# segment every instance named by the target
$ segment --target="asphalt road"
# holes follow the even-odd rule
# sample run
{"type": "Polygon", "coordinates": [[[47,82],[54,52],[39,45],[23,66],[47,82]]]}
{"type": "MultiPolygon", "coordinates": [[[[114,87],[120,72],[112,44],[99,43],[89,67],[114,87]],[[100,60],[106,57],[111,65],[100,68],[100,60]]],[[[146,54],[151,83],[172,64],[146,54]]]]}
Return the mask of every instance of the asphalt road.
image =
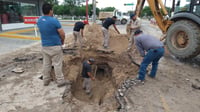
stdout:
{"type": "MultiPolygon", "coordinates": [[[[15,29],[13,30],[5,31],[0,33],[1,34],[7,33],[6,34],[8,35],[6,36],[0,36],[0,55],[12,52],[13,51],[18,50],[18,49],[26,47],[36,43],[40,42],[40,40],[34,40],[35,36],[35,34],[34,30],[30,31],[22,31],[27,29],[15,29]],[[31,39],[27,39],[21,38],[25,36],[26,36],[31,37],[31,39]],[[15,33],[13,35],[13,32],[17,32],[15,33]],[[11,36],[13,37],[10,37],[11,36]]],[[[66,33],[67,34],[72,33],[73,26],[71,25],[75,23],[73,22],[61,22],[63,28],[66,33]]],[[[38,31],[38,35],[40,35],[39,33],[38,31]]]]}

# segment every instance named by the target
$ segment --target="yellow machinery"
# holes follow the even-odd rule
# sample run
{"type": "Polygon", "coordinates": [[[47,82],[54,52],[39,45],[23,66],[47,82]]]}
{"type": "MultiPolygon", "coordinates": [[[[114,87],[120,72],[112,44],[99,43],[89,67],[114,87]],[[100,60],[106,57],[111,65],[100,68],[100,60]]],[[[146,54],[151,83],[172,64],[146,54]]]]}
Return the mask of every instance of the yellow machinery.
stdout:
{"type": "MultiPolygon", "coordinates": [[[[166,44],[171,54],[172,54],[178,58],[184,59],[196,57],[200,52],[200,0],[176,0],[177,4],[176,5],[176,11],[174,15],[169,19],[165,19],[165,18],[168,14],[162,1],[160,0],[147,0],[150,8],[159,28],[163,31],[162,32],[167,34],[166,39],[166,44]]],[[[146,0],[137,0],[137,3],[135,11],[136,15],[139,16],[143,8],[144,4],[146,0]]]]}

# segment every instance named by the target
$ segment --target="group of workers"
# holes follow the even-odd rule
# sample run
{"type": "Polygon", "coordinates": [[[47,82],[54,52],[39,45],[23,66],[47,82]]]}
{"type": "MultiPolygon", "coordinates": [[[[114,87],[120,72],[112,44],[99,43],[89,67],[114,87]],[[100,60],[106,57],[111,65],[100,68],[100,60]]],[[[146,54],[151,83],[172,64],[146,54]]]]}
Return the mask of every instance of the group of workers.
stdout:
{"type": "MultiPolygon", "coordinates": [[[[43,59],[43,74],[44,86],[48,86],[51,80],[50,74],[52,65],[54,66],[57,86],[60,87],[66,85],[66,81],[64,78],[62,70],[62,58],[63,54],[62,47],[60,47],[64,44],[65,34],[63,30],[59,21],[53,17],[53,13],[52,6],[49,4],[43,4],[42,9],[44,16],[40,17],[38,21],[38,27],[41,34],[42,49],[43,59]]],[[[141,63],[137,78],[135,80],[142,82],[145,80],[146,70],[148,66],[148,65],[152,63],[152,69],[149,75],[151,78],[155,78],[157,69],[158,67],[158,62],[163,55],[164,53],[164,46],[162,42],[154,37],[150,35],[146,34],[144,34],[142,30],[140,30],[141,23],[139,19],[138,19],[136,15],[132,14],[130,17],[131,19],[130,24],[131,22],[131,35],[129,39],[129,44],[128,49],[129,51],[134,43],[136,47],[140,54],[143,59],[141,63]]],[[[94,76],[92,74],[91,70],[91,66],[96,61],[92,58],[89,59],[83,62],[82,76],[84,80],[83,83],[83,88],[87,94],[91,94],[91,80],[95,80],[94,76]]],[[[102,30],[104,38],[102,43],[102,47],[105,49],[109,49],[109,34],[108,32],[109,26],[113,25],[115,29],[118,33],[120,33],[117,28],[115,24],[115,22],[117,18],[118,17],[114,16],[112,18],[108,18],[103,22],[102,26],[102,30]]],[[[77,47],[76,46],[77,39],[79,39],[80,45],[80,47],[83,47],[83,43],[82,39],[84,35],[83,36],[83,32],[84,26],[89,22],[85,21],[83,22],[76,22],[73,30],[74,40],[73,47],[77,47]]]]}

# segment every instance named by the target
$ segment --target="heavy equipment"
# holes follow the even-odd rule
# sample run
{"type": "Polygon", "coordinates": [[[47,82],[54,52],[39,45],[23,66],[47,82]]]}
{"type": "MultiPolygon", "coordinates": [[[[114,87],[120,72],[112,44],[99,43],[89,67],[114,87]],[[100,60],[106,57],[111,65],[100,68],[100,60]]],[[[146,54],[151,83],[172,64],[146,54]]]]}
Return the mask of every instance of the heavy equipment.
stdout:
{"type": "MultiPolygon", "coordinates": [[[[166,43],[167,47],[171,54],[180,59],[189,59],[194,57],[200,54],[200,0],[173,0],[174,4],[174,8],[175,10],[174,15],[167,19],[168,13],[162,1],[163,0],[147,0],[150,8],[159,28],[161,29],[164,34],[166,34],[166,43]]],[[[137,0],[137,3],[135,12],[137,16],[140,16],[140,14],[142,10],[146,0],[137,0]]]]}

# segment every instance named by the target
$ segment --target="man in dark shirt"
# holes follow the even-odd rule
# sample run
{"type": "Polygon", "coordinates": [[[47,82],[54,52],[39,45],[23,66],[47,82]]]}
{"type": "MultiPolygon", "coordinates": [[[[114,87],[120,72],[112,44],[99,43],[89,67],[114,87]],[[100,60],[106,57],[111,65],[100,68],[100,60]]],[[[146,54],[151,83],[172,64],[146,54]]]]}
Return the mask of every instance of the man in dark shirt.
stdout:
{"type": "Polygon", "coordinates": [[[108,30],[110,25],[113,25],[114,29],[120,34],[120,33],[116,27],[115,22],[117,19],[117,17],[115,16],[111,17],[113,18],[109,18],[105,19],[105,20],[102,25],[102,30],[104,38],[103,41],[103,46],[106,50],[107,49],[109,48],[108,43],[109,45],[109,35],[108,30]]]}
{"type": "Polygon", "coordinates": [[[140,66],[139,75],[137,79],[140,81],[144,81],[145,79],[146,70],[149,64],[152,63],[152,68],[151,72],[149,76],[152,78],[155,78],[157,70],[158,64],[158,62],[160,59],[164,54],[164,47],[163,43],[154,37],[150,35],[144,34],[143,34],[141,30],[136,30],[134,34],[135,36],[135,44],[142,57],[144,57],[142,62],[140,66]],[[147,52],[146,54],[144,53],[147,52]]]}
{"type": "Polygon", "coordinates": [[[80,22],[76,22],[73,29],[74,41],[73,47],[76,47],[77,39],[79,40],[80,45],[81,49],[83,45],[82,37],[83,39],[83,33],[84,27],[87,23],[88,25],[88,21],[82,21],[84,22],[78,21],[80,22]]]}
{"type": "Polygon", "coordinates": [[[82,71],[82,76],[84,80],[83,83],[83,89],[85,89],[86,94],[90,94],[91,92],[91,80],[95,80],[95,79],[91,72],[92,70],[91,71],[91,66],[94,62],[94,60],[95,59],[91,58],[88,60],[83,62],[82,71]]]}

